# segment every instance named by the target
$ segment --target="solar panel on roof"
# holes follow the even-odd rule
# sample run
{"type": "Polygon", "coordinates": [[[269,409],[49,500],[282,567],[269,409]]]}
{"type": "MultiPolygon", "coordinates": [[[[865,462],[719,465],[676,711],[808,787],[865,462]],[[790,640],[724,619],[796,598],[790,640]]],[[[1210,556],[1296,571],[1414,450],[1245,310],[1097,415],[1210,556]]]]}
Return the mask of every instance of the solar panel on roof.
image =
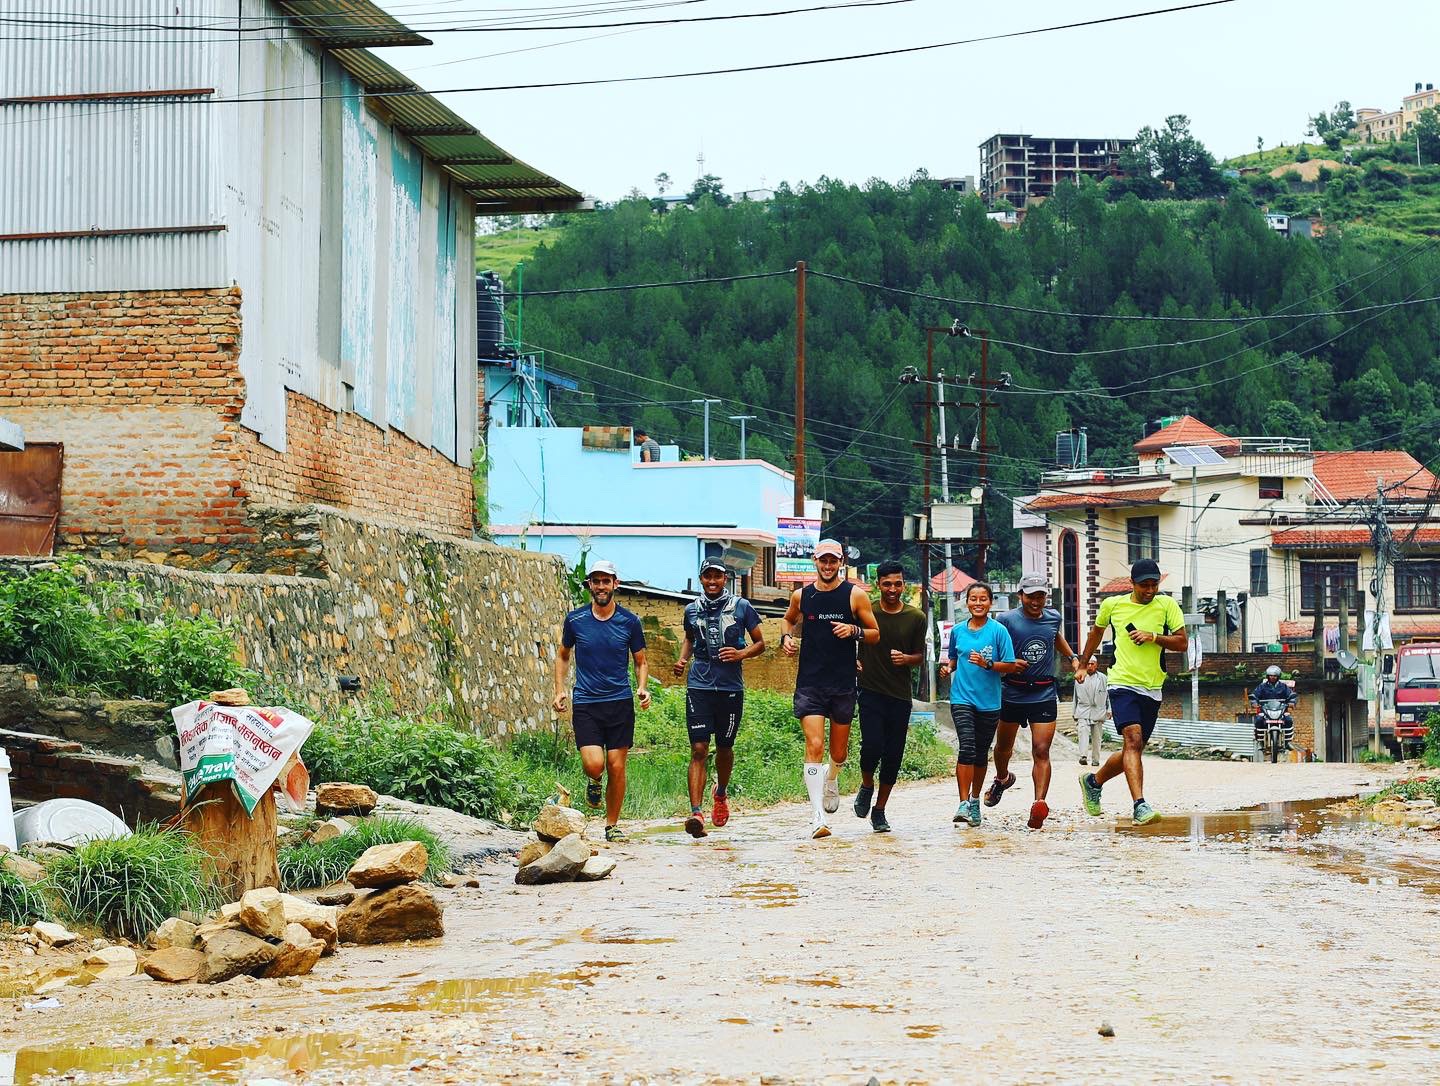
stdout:
{"type": "Polygon", "coordinates": [[[1199,445],[1195,446],[1170,446],[1162,448],[1164,452],[1176,465],[1196,467],[1220,465],[1225,463],[1224,457],[1211,446],[1199,445]]]}

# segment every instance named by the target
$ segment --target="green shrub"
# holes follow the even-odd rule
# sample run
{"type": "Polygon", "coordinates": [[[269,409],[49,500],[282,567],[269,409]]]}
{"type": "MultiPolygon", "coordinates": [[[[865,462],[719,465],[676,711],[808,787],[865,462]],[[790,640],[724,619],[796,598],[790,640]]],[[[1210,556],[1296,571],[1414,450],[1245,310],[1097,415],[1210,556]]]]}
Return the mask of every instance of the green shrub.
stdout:
{"type": "Polygon", "coordinates": [[[429,857],[425,878],[432,883],[450,869],[451,857],[449,848],[424,824],[412,818],[391,816],[375,816],[358,822],[350,832],[320,843],[299,843],[282,848],[278,855],[282,889],[289,890],[328,886],[342,879],[361,854],[374,845],[416,840],[426,846],[429,857]]]}
{"type": "Polygon", "coordinates": [[[1358,763],[1375,764],[1392,764],[1395,759],[1388,752],[1383,752],[1378,754],[1368,748],[1360,752],[1357,756],[1358,763]]]}
{"type": "Polygon", "coordinates": [[[1368,797],[1363,801],[1369,806],[1388,798],[1395,797],[1408,801],[1420,799],[1429,799],[1440,805],[1440,778],[1414,778],[1400,781],[1388,786],[1374,795],[1368,797]]]}
{"type": "Polygon", "coordinates": [[[130,837],[91,841],[50,863],[46,877],[65,915],[78,923],[97,926],[113,937],[142,941],[160,922],[185,910],[205,912],[217,904],[209,860],[183,832],[148,825],[140,828],[130,837]]]}
{"type": "Polygon", "coordinates": [[[47,902],[38,886],[23,879],[7,869],[0,867],[0,924],[22,927],[35,921],[49,919],[51,913],[47,902]]]}
{"type": "Polygon", "coordinates": [[[1440,767],[1440,713],[1432,713],[1427,717],[1426,724],[1427,731],[1425,739],[1423,755],[1424,764],[1433,768],[1440,767]]]}

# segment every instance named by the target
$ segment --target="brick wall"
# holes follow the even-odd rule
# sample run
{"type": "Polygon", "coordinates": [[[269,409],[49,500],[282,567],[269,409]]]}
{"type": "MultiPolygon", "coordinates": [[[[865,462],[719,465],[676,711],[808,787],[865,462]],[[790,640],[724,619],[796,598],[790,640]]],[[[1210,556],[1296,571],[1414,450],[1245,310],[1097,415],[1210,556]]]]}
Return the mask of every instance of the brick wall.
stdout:
{"type": "Polygon", "coordinates": [[[0,746],[4,747],[11,763],[10,788],[14,799],[37,803],[56,798],[79,798],[95,803],[120,816],[132,828],[143,822],[162,821],[178,813],[180,805],[180,774],[123,758],[86,751],[80,743],[42,735],[0,730],[0,746]]]}
{"type": "Polygon", "coordinates": [[[1100,586],[1099,565],[1098,513],[1093,509],[1087,509],[1085,524],[1084,570],[1085,600],[1082,605],[1088,612],[1090,625],[1092,628],[1100,605],[1099,590],[1100,586]]]}

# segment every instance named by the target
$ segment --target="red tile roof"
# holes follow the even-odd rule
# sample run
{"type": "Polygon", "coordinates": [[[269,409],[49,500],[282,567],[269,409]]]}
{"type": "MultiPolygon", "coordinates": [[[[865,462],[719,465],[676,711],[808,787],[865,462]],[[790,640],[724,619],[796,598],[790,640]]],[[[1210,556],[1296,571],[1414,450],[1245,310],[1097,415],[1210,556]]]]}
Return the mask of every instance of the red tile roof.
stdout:
{"type": "MultiPolygon", "coordinates": [[[[1371,542],[1371,530],[1365,527],[1341,528],[1292,528],[1273,530],[1271,536],[1271,546],[1279,548],[1333,547],[1368,547],[1371,542]]],[[[1422,528],[1411,538],[1411,529],[1403,525],[1394,527],[1394,533],[1398,541],[1428,544],[1440,543],[1440,528],[1422,528]]]]}
{"type": "Polygon", "coordinates": [[[1056,493],[1042,495],[1027,505],[1026,510],[1032,512],[1042,512],[1046,510],[1154,504],[1171,489],[1168,484],[1160,487],[1128,490],[1107,493],[1079,492],[1056,493]]]}
{"type": "MultiPolygon", "coordinates": [[[[1390,622],[1392,636],[1409,638],[1426,637],[1440,637],[1440,616],[1410,616],[1399,615],[1391,617],[1390,622]]],[[[1311,640],[1313,636],[1313,619],[1283,620],[1278,624],[1279,639],[1290,641],[1311,640]]],[[[1349,623],[1351,638],[1358,637],[1356,620],[1352,618],[1349,623]]],[[[1332,617],[1326,624],[1327,628],[1334,628],[1337,624],[1332,617]]]]}
{"type": "MultiPolygon", "coordinates": [[[[976,579],[958,568],[951,566],[948,571],[949,577],[949,591],[959,593],[965,591],[971,584],[976,583],[976,579]]],[[[946,592],[947,570],[941,570],[931,577],[931,590],[935,592],[946,592]]]]}
{"type": "MultiPolygon", "coordinates": [[[[1130,578],[1126,577],[1111,579],[1099,589],[1099,595],[1111,595],[1131,592],[1134,588],[1130,578]]],[[[1162,573],[1160,580],[1161,585],[1170,575],[1162,573]]]]}
{"type": "Polygon", "coordinates": [[[1161,452],[1164,447],[1182,445],[1211,445],[1223,454],[1232,454],[1239,451],[1240,447],[1238,440],[1229,437],[1190,415],[1185,415],[1133,445],[1133,449],[1138,453],[1161,452]]]}
{"type": "Polygon", "coordinates": [[[1407,452],[1396,450],[1316,452],[1314,456],[1314,474],[1316,479],[1337,500],[1374,497],[1377,483],[1389,485],[1405,481],[1403,486],[1386,493],[1393,497],[1424,497],[1440,488],[1440,481],[1407,452]]]}

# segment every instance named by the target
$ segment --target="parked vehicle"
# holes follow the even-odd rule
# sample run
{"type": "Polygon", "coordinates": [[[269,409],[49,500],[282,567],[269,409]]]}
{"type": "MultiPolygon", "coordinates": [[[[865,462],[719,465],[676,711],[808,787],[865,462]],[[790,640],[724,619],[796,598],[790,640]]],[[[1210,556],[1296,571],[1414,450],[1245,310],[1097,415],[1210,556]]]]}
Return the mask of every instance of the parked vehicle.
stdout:
{"type": "Polygon", "coordinates": [[[1280,752],[1287,747],[1284,736],[1285,726],[1286,702],[1279,699],[1267,699],[1260,703],[1260,716],[1263,728],[1263,754],[1267,754],[1271,763],[1278,762],[1280,752]]]}
{"type": "Polygon", "coordinates": [[[1399,647],[1396,651],[1397,658],[1395,743],[1398,747],[1415,749],[1424,745],[1427,730],[1425,721],[1433,713],[1440,712],[1440,643],[1411,643],[1399,647]]]}

